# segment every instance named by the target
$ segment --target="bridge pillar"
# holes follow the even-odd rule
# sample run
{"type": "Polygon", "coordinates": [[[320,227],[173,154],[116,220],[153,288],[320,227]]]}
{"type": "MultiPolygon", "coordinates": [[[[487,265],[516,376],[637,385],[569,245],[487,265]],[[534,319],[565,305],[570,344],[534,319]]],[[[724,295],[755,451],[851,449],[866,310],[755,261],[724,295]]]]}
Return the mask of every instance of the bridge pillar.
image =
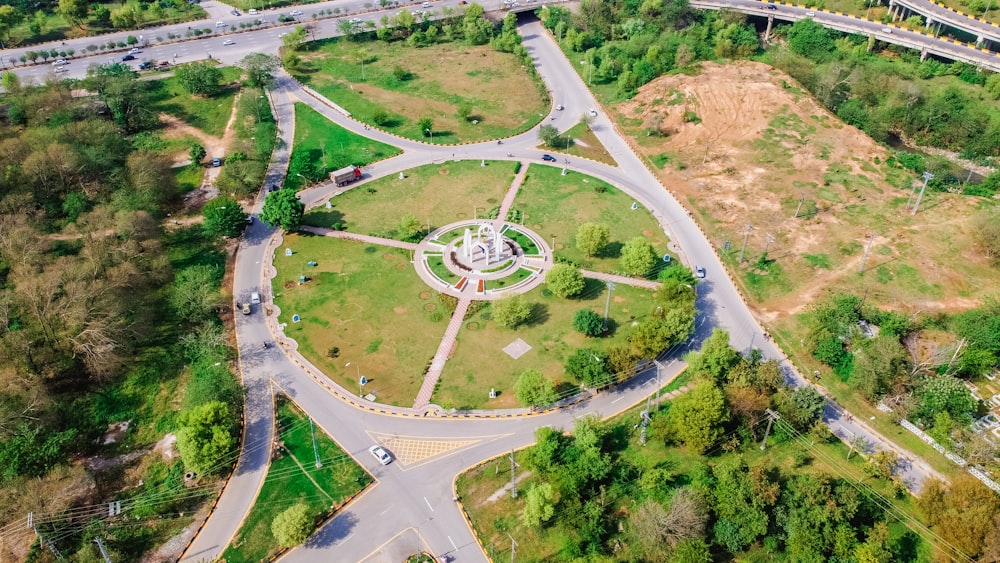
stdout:
{"type": "Polygon", "coordinates": [[[931,17],[927,17],[926,20],[925,25],[925,29],[930,28],[933,24],[934,26],[934,21],[931,17]]]}
{"type": "Polygon", "coordinates": [[[976,41],[976,46],[979,47],[984,42],[985,38],[983,35],[978,35],[976,41]]]}
{"type": "Polygon", "coordinates": [[[923,48],[921,51],[920,60],[921,62],[925,61],[928,55],[928,52],[926,48],[923,48]]]}
{"type": "Polygon", "coordinates": [[[767,41],[769,40],[769,36],[772,30],[774,19],[774,15],[768,15],[767,25],[764,36],[764,40],[767,41]]]}
{"type": "Polygon", "coordinates": [[[875,45],[876,41],[874,34],[869,34],[868,37],[867,48],[867,52],[871,53],[875,45]]]}

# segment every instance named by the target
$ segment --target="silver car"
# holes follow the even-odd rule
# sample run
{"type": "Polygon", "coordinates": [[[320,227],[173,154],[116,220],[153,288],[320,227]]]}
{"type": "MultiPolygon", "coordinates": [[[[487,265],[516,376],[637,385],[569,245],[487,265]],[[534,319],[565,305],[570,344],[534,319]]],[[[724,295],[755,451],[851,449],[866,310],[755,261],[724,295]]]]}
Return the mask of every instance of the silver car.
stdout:
{"type": "Polygon", "coordinates": [[[387,465],[391,463],[392,459],[388,452],[380,446],[376,445],[369,448],[370,453],[383,465],[387,465]]]}

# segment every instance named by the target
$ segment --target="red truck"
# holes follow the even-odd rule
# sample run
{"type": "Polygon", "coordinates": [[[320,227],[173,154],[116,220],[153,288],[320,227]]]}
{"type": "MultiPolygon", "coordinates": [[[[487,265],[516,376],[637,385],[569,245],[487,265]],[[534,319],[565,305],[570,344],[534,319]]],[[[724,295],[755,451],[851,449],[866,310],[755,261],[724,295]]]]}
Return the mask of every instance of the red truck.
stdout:
{"type": "Polygon", "coordinates": [[[352,165],[330,173],[330,177],[339,187],[354,182],[362,177],[362,173],[359,167],[352,165]]]}

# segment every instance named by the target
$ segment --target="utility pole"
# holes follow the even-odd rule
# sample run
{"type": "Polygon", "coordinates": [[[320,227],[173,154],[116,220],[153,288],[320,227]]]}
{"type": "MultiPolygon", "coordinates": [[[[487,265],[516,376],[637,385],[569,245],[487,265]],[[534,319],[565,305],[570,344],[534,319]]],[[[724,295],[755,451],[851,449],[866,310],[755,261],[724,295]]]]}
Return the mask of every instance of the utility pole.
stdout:
{"type": "Polygon", "coordinates": [[[515,471],[517,464],[514,458],[514,450],[511,450],[509,455],[511,467],[511,494],[512,498],[517,499],[517,489],[516,482],[515,471]]]}
{"type": "Polygon", "coordinates": [[[764,254],[766,255],[768,251],[770,244],[772,244],[775,240],[775,236],[770,233],[766,233],[765,238],[766,243],[765,244],[764,254]]]}
{"type": "Polygon", "coordinates": [[[606,284],[608,292],[607,296],[603,327],[602,328],[602,332],[607,330],[610,303],[611,294],[616,287],[614,283],[609,280],[606,284]]]}
{"type": "Polygon", "coordinates": [[[96,536],[95,542],[98,546],[105,563],[112,563],[112,561],[108,554],[106,549],[101,538],[96,536]]]}
{"type": "Polygon", "coordinates": [[[745,249],[748,241],[749,235],[753,228],[753,226],[748,223],[745,227],[745,235],[738,262],[743,262],[745,253],[745,249]]]}
{"type": "Polygon", "coordinates": [[[322,463],[320,459],[316,440],[314,420],[310,417],[310,426],[313,445],[314,447],[315,465],[317,469],[322,467],[322,463]]]}
{"type": "Polygon", "coordinates": [[[511,546],[511,563],[514,563],[517,543],[514,539],[511,534],[507,533],[510,538],[512,543],[511,546]]]}
{"type": "Polygon", "coordinates": [[[804,202],[804,197],[800,197],[800,199],[795,213],[794,218],[798,218],[801,208],[804,202]]]}
{"type": "Polygon", "coordinates": [[[649,410],[650,406],[649,401],[651,396],[647,398],[647,409],[640,413],[641,421],[641,430],[640,441],[641,445],[645,445],[647,436],[647,429],[650,421],[649,410]]]}
{"type": "Polygon", "coordinates": [[[864,273],[865,264],[871,248],[875,239],[875,233],[870,233],[865,237],[868,239],[868,243],[866,246],[865,251],[861,260],[858,271],[859,275],[864,273]]]}
{"type": "MultiPolygon", "coordinates": [[[[924,181],[916,201],[913,207],[911,215],[916,215],[917,212],[926,188],[929,181],[934,178],[933,174],[925,171],[922,175],[924,181]]],[[[911,191],[911,200],[913,195],[911,191]]]]}
{"type": "Polygon", "coordinates": [[[772,423],[780,418],[778,414],[769,408],[765,410],[768,417],[768,424],[766,429],[765,434],[760,447],[761,450],[764,451],[766,447],[766,441],[772,426],[772,423]]]}

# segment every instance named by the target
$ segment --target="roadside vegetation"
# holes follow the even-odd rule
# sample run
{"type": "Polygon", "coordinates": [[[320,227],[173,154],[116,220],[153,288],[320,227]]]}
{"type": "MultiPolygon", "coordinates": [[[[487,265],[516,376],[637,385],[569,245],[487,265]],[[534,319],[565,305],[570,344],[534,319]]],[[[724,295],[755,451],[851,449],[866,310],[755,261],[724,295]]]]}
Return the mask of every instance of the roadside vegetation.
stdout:
{"type": "MultiPolygon", "coordinates": [[[[217,232],[188,222],[171,166],[178,153],[187,154],[190,137],[163,136],[156,114],[156,89],[123,64],[96,67],[83,82],[22,87],[12,75],[4,74],[6,118],[2,125],[4,167],[12,172],[0,182],[0,239],[0,366],[0,501],[8,509],[0,524],[9,525],[34,511],[37,530],[71,560],[90,560],[100,556],[91,538],[100,534],[113,559],[136,560],[186,527],[203,501],[214,496],[237,456],[243,392],[229,365],[235,356],[224,323],[232,315],[221,289],[229,255],[217,232]],[[74,98],[69,90],[80,87],[96,92],[96,97],[74,98]],[[107,501],[121,501],[122,515],[108,516],[107,501]],[[169,214],[186,221],[165,220],[169,214]]],[[[43,556],[31,530],[4,535],[3,558],[25,560],[43,556]]]]}
{"type": "Polygon", "coordinates": [[[516,19],[512,13],[498,27],[483,15],[483,8],[474,3],[467,5],[461,15],[444,7],[446,18],[434,21],[415,17],[406,8],[391,16],[384,16],[375,30],[342,21],[343,38],[310,42],[305,27],[286,37],[282,60],[288,71],[363,122],[404,137],[439,144],[456,144],[510,136],[528,130],[548,111],[549,98],[516,31],[516,19]]]}
{"type": "Polygon", "coordinates": [[[646,445],[640,444],[642,415],[637,408],[604,423],[593,417],[580,417],[569,436],[560,429],[539,428],[536,445],[518,453],[516,499],[504,488],[511,481],[508,457],[488,461],[458,477],[458,494],[488,552],[495,561],[509,556],[510,536],[517,540],[517,557],[533,560],[569,561],[584,557],[621,561],[710,561],[723,559],[821,561],[834,559],[932,561],[939,556],[975,557],[999,548],[994,517],[1000,508],[1000,499],[970,476],[955,480],[948,495],[939,483],[931,483],[919,498],[910,497],[894,475],[900,460],[890,452],[872,453],[866,446],[841,444],[820,421],[823,399],[811,388],[792,390],[784,386],[780,368],[775,361],[762,361],[756,352],[743,356],[731,348],[725,332],[717,331],[688,360],[695,384],[694,389],[651,411],[646,445]],[[763,408],[775,410],[781,418],[769,425],[763,408]],[[963,512],[960,506],[978,506],[976,511],[963,512]]]}
{"type": "Polygon", "coordinates": [[[270,465],[262,487],[253,506],[229,547],[220,556],[228,562],[256,562],[269,560],[287,549],[301,544],[317,527],[334,514],[336,510],[370,483],[373,479],[359,466],[320,429],[315,429],[315,450],[310,420],[304,413],[286,398],[279,396],[276,400],[276,436],[270,465]]]}

